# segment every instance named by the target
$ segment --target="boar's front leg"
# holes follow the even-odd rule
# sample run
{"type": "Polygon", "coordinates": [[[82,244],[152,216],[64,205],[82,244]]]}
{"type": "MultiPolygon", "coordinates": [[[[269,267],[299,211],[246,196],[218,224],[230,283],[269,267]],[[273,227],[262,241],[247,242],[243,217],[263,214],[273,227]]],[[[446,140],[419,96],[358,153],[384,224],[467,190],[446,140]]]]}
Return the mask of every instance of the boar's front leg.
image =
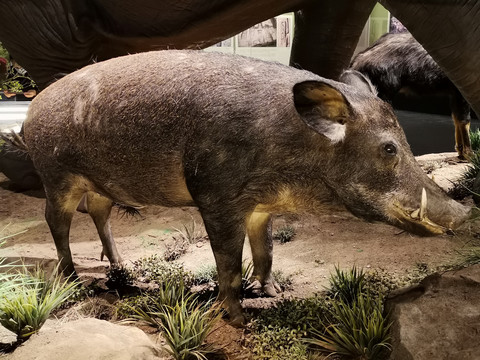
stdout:
{"type": "Polygon", "coordinates": [[[247,222],[247,232],[251,248],[254,266],[251,287],[255,293],[261,293],[262,291],[269,296],[276,296],[281,290],[277,283],[273,279],[271,273],[273,253],[272,228],[272,222],[271,215],[268,213],[253,212],[247,222]]]}
{"type": "Polygon", "coordinates": [[[228,311],[232,325],[242,325],[245,321],[240,301],[240,296],[242,280],[241,270],[242,266],[242,254],[245,237],[245,224],[242,220],[224,213],[220,215],[207,213],[201,210],[206,230],[209,236],[217,267],[219,286],[219,300],[223,302],[225,307],[228,311]]]}
{"type": "Polygon", "coordinates": [[[119,254],[114,241],[109,220],[113,203],[111,200],[96,193],[91,191],[87,192],[87,210],[94,222],[102,243],[102,247],[101,260],[103,260],[103,255],[105,255],[109,260],[111,264],[118,264],[122,262],[122,260],[119,254]]]}

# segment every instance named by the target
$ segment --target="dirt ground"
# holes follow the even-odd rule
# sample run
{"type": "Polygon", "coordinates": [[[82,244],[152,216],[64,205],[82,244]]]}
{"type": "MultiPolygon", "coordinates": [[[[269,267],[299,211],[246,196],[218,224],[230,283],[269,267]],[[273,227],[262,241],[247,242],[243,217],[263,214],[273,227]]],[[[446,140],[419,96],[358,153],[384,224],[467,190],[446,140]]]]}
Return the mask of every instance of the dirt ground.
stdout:
{"type": "MultiPolygon", "coordinates": [[[[431,268],[450,262],[458,256],[458,250],[472,243],[480,233],[477,222],[468,222],[454,235],[445,235],[433,237],[422,237],[414,236],[388,225],[367,223],[345,212],[314,217],[310,215],[286,216],[277,216],[274,221],[274,231],[285,224],[292,226],[297,230],[293,241],[285,244],[275,243],[273,268],[281,270],[288,275],[293,275],[293,290],[283,296],[304,297],[322,290],[335,265],[346,268],[354,264],[360,267],[372,269],[381,269],[401,276],[414,269],[420,264],[426,264],[431,268]]],[[[0,249],[0,257],[15,259],[22,258],[28,263],[40,261],[53,264],[57,261],[55,247],[44,217],[45,200],[41,191],[18,193],[10,190],[11,183],[0,172],[0,237],[20,233],[8,239],[0,249]]],[[[112,227],[118,248],[127,263],[136,259],[154,254],[162,255],[168,245],[177,234],[175,229],[195,221],[199,229],[205,232],[198,212],[190,208],[173,208],[149,207],[142,210],[142,217],[131,218],[112,212],[112,227]]],[[[80,276],[104,277],[107,261],[100,261],[101,244],[92,221],[87,214],[75,213],[70,234],[70,242],[76,268],[80,276]]],[[[455,154],[444,154],[419,158],[424,168],[442,186],[449,187],[467,165],[449,160],[455,154]]],[[[188,269],[194,270],[206,264],[214,264],[213,255],[207,240],[190,246],[186,254],[179,259],[188,269]]],[[[250,250],[246,244],[244,253],[245,258],[250,258],[250,250]]],[[[243,306],[250,306],[247,300],[243,306]]]]}

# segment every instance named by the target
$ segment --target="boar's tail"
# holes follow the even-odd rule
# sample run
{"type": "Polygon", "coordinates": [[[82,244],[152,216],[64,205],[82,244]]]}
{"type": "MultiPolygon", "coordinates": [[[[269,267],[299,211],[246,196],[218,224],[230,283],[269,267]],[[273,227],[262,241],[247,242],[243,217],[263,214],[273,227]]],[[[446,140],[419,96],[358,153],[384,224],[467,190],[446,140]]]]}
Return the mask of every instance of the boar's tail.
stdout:
{"type": "Polygon", "coordinates": [[[0,140],[3,140],[5,143],[5,150],[9,152],[16,152],[23,156],[28,157],[28,149],[22,135],[12,130],[10,133],[0,133],[0,140]]]}
{"type": "Polygon", "coordinates": [[[114,202],[114,206],[117,207],[117,213],[121,215],[120,216],[122,219],[125,215],[128,219],[130,217],[137,217],[143,218],[143,217],[138,209],[134,207],[126,205],[115,203],[114,202]]]}

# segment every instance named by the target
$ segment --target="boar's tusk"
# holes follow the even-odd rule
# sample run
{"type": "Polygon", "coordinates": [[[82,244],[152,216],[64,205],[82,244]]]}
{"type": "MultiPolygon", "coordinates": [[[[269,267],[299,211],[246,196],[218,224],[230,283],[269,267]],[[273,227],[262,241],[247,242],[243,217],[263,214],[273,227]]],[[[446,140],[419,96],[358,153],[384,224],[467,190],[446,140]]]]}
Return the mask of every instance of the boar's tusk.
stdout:
{"type": "Polygon", "coordinates": [[[427,194],[425,188],[422,188],[421,202],[419,214],[420,220],[422,220],[422,221],[426,218],[427,208],[427,194]]]}
{"type": "Polygon", "coordinates": [[[422,191],[420,208],[413,211],[410,215],[410,217],[416,220],[424,221],[426,219],[427,209],[427,195],[425,189],[426,188],[422,188],[422,191]]]}

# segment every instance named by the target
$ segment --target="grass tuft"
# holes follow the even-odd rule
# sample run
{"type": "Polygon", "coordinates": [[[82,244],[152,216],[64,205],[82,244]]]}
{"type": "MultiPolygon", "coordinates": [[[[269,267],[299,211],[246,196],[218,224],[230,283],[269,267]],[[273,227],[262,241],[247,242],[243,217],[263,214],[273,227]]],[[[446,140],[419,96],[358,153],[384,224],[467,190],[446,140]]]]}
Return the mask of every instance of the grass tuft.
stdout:
{"type": "Polygon", "coordinates": [[[162,333],[167,345],[167,351],[177,360],[202,359],[207,359],[206,355],[215,351],[212,347],[205,344],[206,337],[210,334],[218,320],[222,317],[222,312],[216,307],[210,306],[210,303],[203,304],[199,303],[198,298],[193,294],[187,291],[183,283],[177,284],[168,282],[155,293],[155,296],[148,296],[143,298],[143,307],[135,307],[131,306],[130,310],[134,313],[129,320],[139,320],[159,329],[162,333]]]}
{"type": "Polygon", "coordinates": [[[56,271],[48,277],[45,272],[38,267],[33,271],[29,271],[24,267],[17,280],[17,286],[8,290],[0,300],[0,323],[9,330],[17,334],[19,340],[25,340],[40,329],[50,315],[52,311],[59,307],[70,297],[74,294],[79,284],[77,281],[72,281],[69,279],[63,279],[56,271]]]}
{"type": "Polygon", "coordinates": [[[362,269],[358,269],[354,265],[351,270],[347,272],[343,271],[339,267],[335,266],[335,273],[331,275],[329,280],[330,286],[328,290],[328,294],[333,298],[342,300],[347,303],[353,303],[364,290],[365,282],[365,275],[362,269]]]}
{"type": "Polygon", "coordinates": [[[392,323],[387,320],[383,315],[383,310],[382,299],[376,299],[367,294],[361,294],[352,302],[348,302],[341,298],[332,303],[333,307],[329,312],[333,322],[324,324],[321,330],[314,330],[315,338],[308,339],[308,343],[318,346],[331,354],[335,354],[367,360],[373,360],[383,358],[385,354],[390,348],[390,339],[389,330],[392,323]]]}
{"type": "Polygon", "coordinates": [[[295,229],[291,226],[287,225],[282,227],[278,229],[278,231],[274,233],[273,238],[276,240],[280,241],[281,245],[282,244],[292,241],[296,233],[295,229]]]}

